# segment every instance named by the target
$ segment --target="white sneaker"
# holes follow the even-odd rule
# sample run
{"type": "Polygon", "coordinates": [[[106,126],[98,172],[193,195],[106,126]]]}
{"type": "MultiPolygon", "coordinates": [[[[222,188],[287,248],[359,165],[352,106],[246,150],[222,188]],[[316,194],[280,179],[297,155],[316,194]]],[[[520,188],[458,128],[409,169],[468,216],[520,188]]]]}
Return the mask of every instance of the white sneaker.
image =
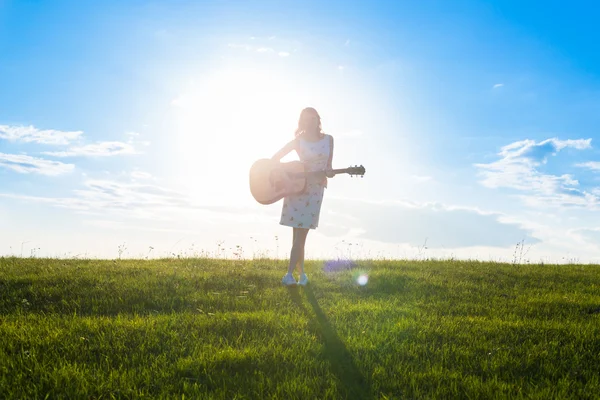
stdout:
{"type": "Polygon", "coordinates": [[[298,283],[300,285],[305,286],[309,283],[308,278],[305,273],[302,273],[300,279],[298,283]]]}
{"type": "Polygon", "coordinates": [[[288,286],[292,285],[296,285],[297,283],[293,276],[293,275],[288,273],[283,277],[282,282],[283,284],[288,286]]]}

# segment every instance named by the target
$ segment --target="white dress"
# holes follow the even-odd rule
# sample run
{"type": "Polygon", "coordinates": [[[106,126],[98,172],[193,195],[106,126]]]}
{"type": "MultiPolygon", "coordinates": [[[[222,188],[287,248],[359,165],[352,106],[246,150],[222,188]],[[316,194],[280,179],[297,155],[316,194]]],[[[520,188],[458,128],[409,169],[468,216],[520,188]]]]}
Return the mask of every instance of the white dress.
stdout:
{"type": "MultiPolygon", "coordinates": [[[[327,186],[327,180],[314,179],[307,179],[306,190],[302,193],[285,197],[283,203],[280,224],[292,227],[301,228],[316,229],[318,225],[321,207],[324,194],[324,190],[327,186]]],[[[325,135],[322,139],[313,142],[307,141],[300,137],[296,141],[296,148],[300,161],[306,165],[307,171],[321,171],[326,170],[330,155],[332,139],[330,135],[325,135]]]]}

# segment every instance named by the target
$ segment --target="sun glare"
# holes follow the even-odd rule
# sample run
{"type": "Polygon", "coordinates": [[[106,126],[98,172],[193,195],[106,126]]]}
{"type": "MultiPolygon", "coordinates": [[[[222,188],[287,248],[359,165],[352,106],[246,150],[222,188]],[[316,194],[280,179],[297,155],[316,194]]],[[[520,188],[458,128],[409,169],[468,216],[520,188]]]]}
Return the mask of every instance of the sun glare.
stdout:
{"type": "Polygon", "coordinates": [[[368,276],[365,274],[361,274],[357,279],[357,283],[362,286],[365,286],[368,282],[368,276]]]}
{"type": "Polygon", "coordinates": [[[247,174],[250,166],[257,158],[268,158],[281,146],[291,139],[300,110],[304,105],[301,90],[292,86],[289,80],[262,72],[239,69],[226,69],[213,74],[172,101],[177,113],[177,121],[175,143],[179,179],[190,183],[190,192],[203,199],[224,200],[236,195],[247,186],[247,174]]]}

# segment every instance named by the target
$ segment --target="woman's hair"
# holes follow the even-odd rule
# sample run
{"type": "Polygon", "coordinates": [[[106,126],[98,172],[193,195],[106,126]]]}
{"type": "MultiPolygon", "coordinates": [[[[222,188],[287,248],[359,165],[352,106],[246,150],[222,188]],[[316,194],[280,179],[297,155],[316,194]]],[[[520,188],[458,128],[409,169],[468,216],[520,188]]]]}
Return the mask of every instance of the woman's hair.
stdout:
{"type": "Polygon", "coordinates": [[[307,127],[310,123],[313,117],[316,117],[318,121],[318,129],[321,136],[325,135],[322,129],[321,119],[318,113],[314,108],[310,107],[305,107],[301,112],[298,123],[298,126],[295,132],[295,137],[299,137],[305,132],[307,127]]]}

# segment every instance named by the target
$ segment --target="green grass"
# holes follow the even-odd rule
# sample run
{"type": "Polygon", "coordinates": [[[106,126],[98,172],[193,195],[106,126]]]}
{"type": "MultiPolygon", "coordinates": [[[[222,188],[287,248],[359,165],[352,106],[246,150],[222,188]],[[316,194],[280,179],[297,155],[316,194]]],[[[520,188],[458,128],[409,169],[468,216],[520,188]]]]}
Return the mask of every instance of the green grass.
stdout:
{"type": "Polygon", "coordinates": [[[583,399],[600,398],[600,270],[598,266],[517,265],[471,262],[363,261],[354,269],[329,274],[323,271],[323,263],[311,262],[306,265],[312,283],[306,288],[287,289],[280,284],[286,261],[236,261],[189,259],[103,261],[0,258],[0,397],[8,399],[192,398],[213,399],[335,399],[339,398],[410,399],[483,399],[492,398],[583,399]],[[355,284],[358,273],[367,273],[370,279],[365,287],[355,284]]]}

